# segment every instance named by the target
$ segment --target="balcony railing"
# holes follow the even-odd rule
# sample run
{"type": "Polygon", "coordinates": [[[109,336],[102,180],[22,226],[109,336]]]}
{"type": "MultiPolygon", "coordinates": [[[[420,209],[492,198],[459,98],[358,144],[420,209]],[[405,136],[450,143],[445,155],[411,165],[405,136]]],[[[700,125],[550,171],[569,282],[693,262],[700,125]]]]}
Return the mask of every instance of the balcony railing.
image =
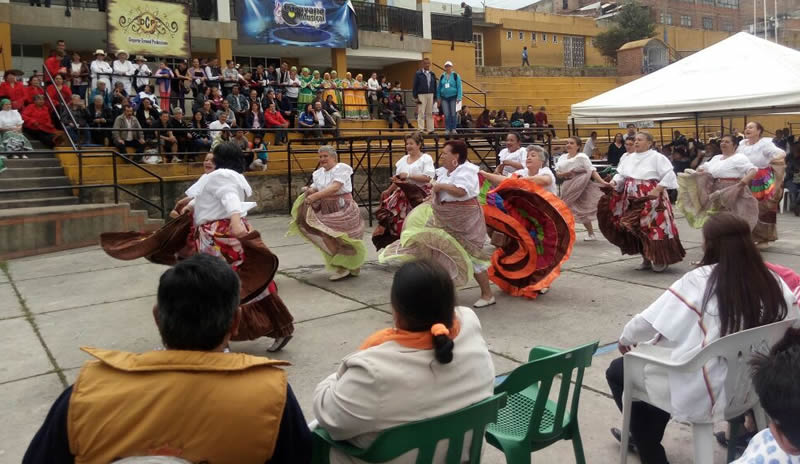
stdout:
{"type": "Polygon", "coordinates": [[[358,29],[367,31],[399,33],[421,37],[423,36],[422,27],[422,12],[420,11],[365,2],[355,1],[352,3],[356,14],[358,29]]]}
{"type": "Polygon", "coordinates": [[[444,40],[462,42],[472,42],[472,19],[461,16],[440,14],[431,13],[431,31],[432,39],[437,40],[444,40]]]}
{"type": "MultiPolygon", "coordinates": [[[[72,9],[79,10],[96,10],[105,11],[106,0],[49,0],[33,0],[10,0],[14,3],[18,3],[34,5],[38,2],[44,7],[48,3],[53,6],[67,6],[72,9]]],[[[217,19],[217,0],[162,0],[171,3],[189,4],[190,8],[190,17],[216,21],[217,19]]],[[[230,11],[231,19],[235,19],[235,0],[230,0],[230,11]]]]}

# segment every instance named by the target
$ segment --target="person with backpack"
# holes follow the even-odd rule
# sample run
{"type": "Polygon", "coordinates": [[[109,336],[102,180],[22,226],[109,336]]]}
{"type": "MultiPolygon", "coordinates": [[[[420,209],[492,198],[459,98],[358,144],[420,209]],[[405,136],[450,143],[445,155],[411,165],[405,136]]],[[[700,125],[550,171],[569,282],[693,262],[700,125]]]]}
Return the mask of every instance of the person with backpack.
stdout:
{"type": "Polygon", "coordinates": [[[441,76],[438,87],[438,106],[445,116],[445,135],[455,134],[457,124],[456,105],[462,101],[462,85],[460,76],[453,70],[453,64],[450,60],[444,63],[445,72],[441,76]]]}

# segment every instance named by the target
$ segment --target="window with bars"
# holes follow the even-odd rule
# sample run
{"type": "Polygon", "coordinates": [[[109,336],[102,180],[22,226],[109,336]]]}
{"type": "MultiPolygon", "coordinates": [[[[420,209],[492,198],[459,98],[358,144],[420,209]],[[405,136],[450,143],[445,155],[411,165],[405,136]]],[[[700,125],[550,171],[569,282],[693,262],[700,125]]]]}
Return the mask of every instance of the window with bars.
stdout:
{"type": "Polygon", "coordinates": [[[536,32],[532,32],[531,35],[531,40],[532,42],[536,42],[537,33],[536,32]]]}
{"type": "Polygon", "coordinates": [[[547,39],[547,35],[546,33],[542,33],[542,42],[546,43],[547,39]]]}
{"type": "Polygon", "coordinates": [[[523,31],[519,31],[518,37],[519,35],[519,40],[524,40],[525,33],[523,31]]]}
{"type": "Polygon", "coordinates": [[[558,36],[554,34],[553,37],[553,43],[556,44],[558,43],[558,36]]]}
{"type": "Polygon", "coordinates": [[[660,22],[661,24],[670,25],[672,24],[672,16],[671,14],[661,13],[660,16],[660,22]]]}
{"type": "Polygon", "coordinates": [[[711,17],[703,17],[703,24],[702,22],[703,29],[709,30],[713,30],[714,25],[713,22],[713,18],[711,17]]]}
{"type": "Polygon", "coordinates": [[[723,22],[721,26],[722,31],[731,32],[733,31],[733,24],[729,22],[723,22]]]}
{"type": "Polygon", "coordinates": [[[716,0],[716,5],[720,7],[726,8],[737,9],[739,8],[739,0],[716,0]]]}
{"type": "Polygon", "coordinates": [[[511,31],[507,31],[507,40],[511,40],[512,38],[512,36],[513,32],[511,31]]]}
{"type": "Polygon", "coordinates": [[[483,40],[483,33],[472,33],[472,41],[474,45],[475,53],[475,66],[484,66],[483,40]]]}
{"type": "Polygon", "coordinates": [[[681,26],[690,27],[692,26],[692,17],[687,15],[681,15],[680,20],[680,24],[681,26]]]}

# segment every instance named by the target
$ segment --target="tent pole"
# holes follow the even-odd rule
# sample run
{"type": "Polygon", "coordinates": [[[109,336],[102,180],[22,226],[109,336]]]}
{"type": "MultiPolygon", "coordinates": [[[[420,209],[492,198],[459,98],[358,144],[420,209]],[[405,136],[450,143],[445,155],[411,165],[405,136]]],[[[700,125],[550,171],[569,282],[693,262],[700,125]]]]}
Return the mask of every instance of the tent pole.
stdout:
{"type": "Polygon", "coordinates": [[[747,115],[744,115],[743,118],[743,126],[742,133],[744,133],[744,130],[747,124],[747,115]]]}
{"type": "Polygon", "coordinates": [[[663,121],[659,121],[660,140],[660,142],[663,149],[663,142],[664,138],[663,133],[663,121]]]}
{"type": "Polygon", "coordinates": [[[725,133],[724,128],[724,119],[722,116],[720,119],[720,136],[721,136],[725,133]]]}
{"type": "Polygon", "coordinates": [[[573,118],[571,119],[572,125],[571,123],[572,127],[573,135],[577,136],[578,134],[577,129],[575,125],[575,119],[573,118]]]}
{"type": "Polygon", "coordinates": [[[699,126],[698,113],[696,113],[695,116],[695,140],[700,140],[699,126]]]}

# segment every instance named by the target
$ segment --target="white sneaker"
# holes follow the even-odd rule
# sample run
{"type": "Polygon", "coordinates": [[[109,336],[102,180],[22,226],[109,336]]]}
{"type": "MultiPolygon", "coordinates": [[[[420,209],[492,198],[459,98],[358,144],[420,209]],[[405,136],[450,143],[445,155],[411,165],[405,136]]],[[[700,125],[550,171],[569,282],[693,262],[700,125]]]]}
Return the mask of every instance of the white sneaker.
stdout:
{"type": "Polygon", "coordinates": [[[22,156],[21,154],[21,158],[24,159],[28,159],[28,156],[23,154],[22,156]]]}
{"type": "Polygon", "coordinates": [[[288,335],[290,336],[276,338],[273,344],[268,348],[267,347],[267,352],[276,352],[282,350],[294,336],[288,335]]]}
{"type": "Polygon", "coordinates": [[[179,163],[183,161],[179,158],[180,157],[175,156],[174,155],[171,161],[173,163],[179,163]]]}
{"type": "Polygon", "coordinates": [[[637,267],[634,269],[639,270],[650,270],[653,268],[652,264],[649,260],[645,259],[644,259],[641,264],[637,267]]]}
{"type": "Polygon", "coordinates": [[[549,292],[549,287],[546,287],[539,290],[539,294],[543,295],[549,292]]]}
{"type": "Polygon", "coordinates": [[[351,276],[357,277],[360,273],[360,268],[356,268],[358,269],[350,270],[348,271],[351,276]]]}
{"type": "Polygon", "coordinates": [[[488,300],[484,300],[486,299],[481,298],[474,303],[473,307],[477,308],[481,308],[496,304],[496,300],[494,296],[493,296],[488,300]]]}
{"type": "Polygon", "coordinates": [[[595,235],[588,235],[582,240],[586,242],[591,241],[596,241],[597,239],[595,235]]]}
{"type": "Polygon", "coordinates": [[[351,272],[346,269],[342,268],[338,268],[334,273],[329,276],[329,280],[332,281],[337,281],[345,278],[349,276],[351,272]]]}
{"type": "Polygon", "coordinates": [[[652,264],[651,267],[653,272],[658,273],[660,273],[664,271],[668,268],[668,264],[652,264]]]}
{"type": "Polygon", "coordinates": [[[10,155],[9,159],[17,159],[20,157],[17,155],[11,154],[13,155],[10,155]]]}

